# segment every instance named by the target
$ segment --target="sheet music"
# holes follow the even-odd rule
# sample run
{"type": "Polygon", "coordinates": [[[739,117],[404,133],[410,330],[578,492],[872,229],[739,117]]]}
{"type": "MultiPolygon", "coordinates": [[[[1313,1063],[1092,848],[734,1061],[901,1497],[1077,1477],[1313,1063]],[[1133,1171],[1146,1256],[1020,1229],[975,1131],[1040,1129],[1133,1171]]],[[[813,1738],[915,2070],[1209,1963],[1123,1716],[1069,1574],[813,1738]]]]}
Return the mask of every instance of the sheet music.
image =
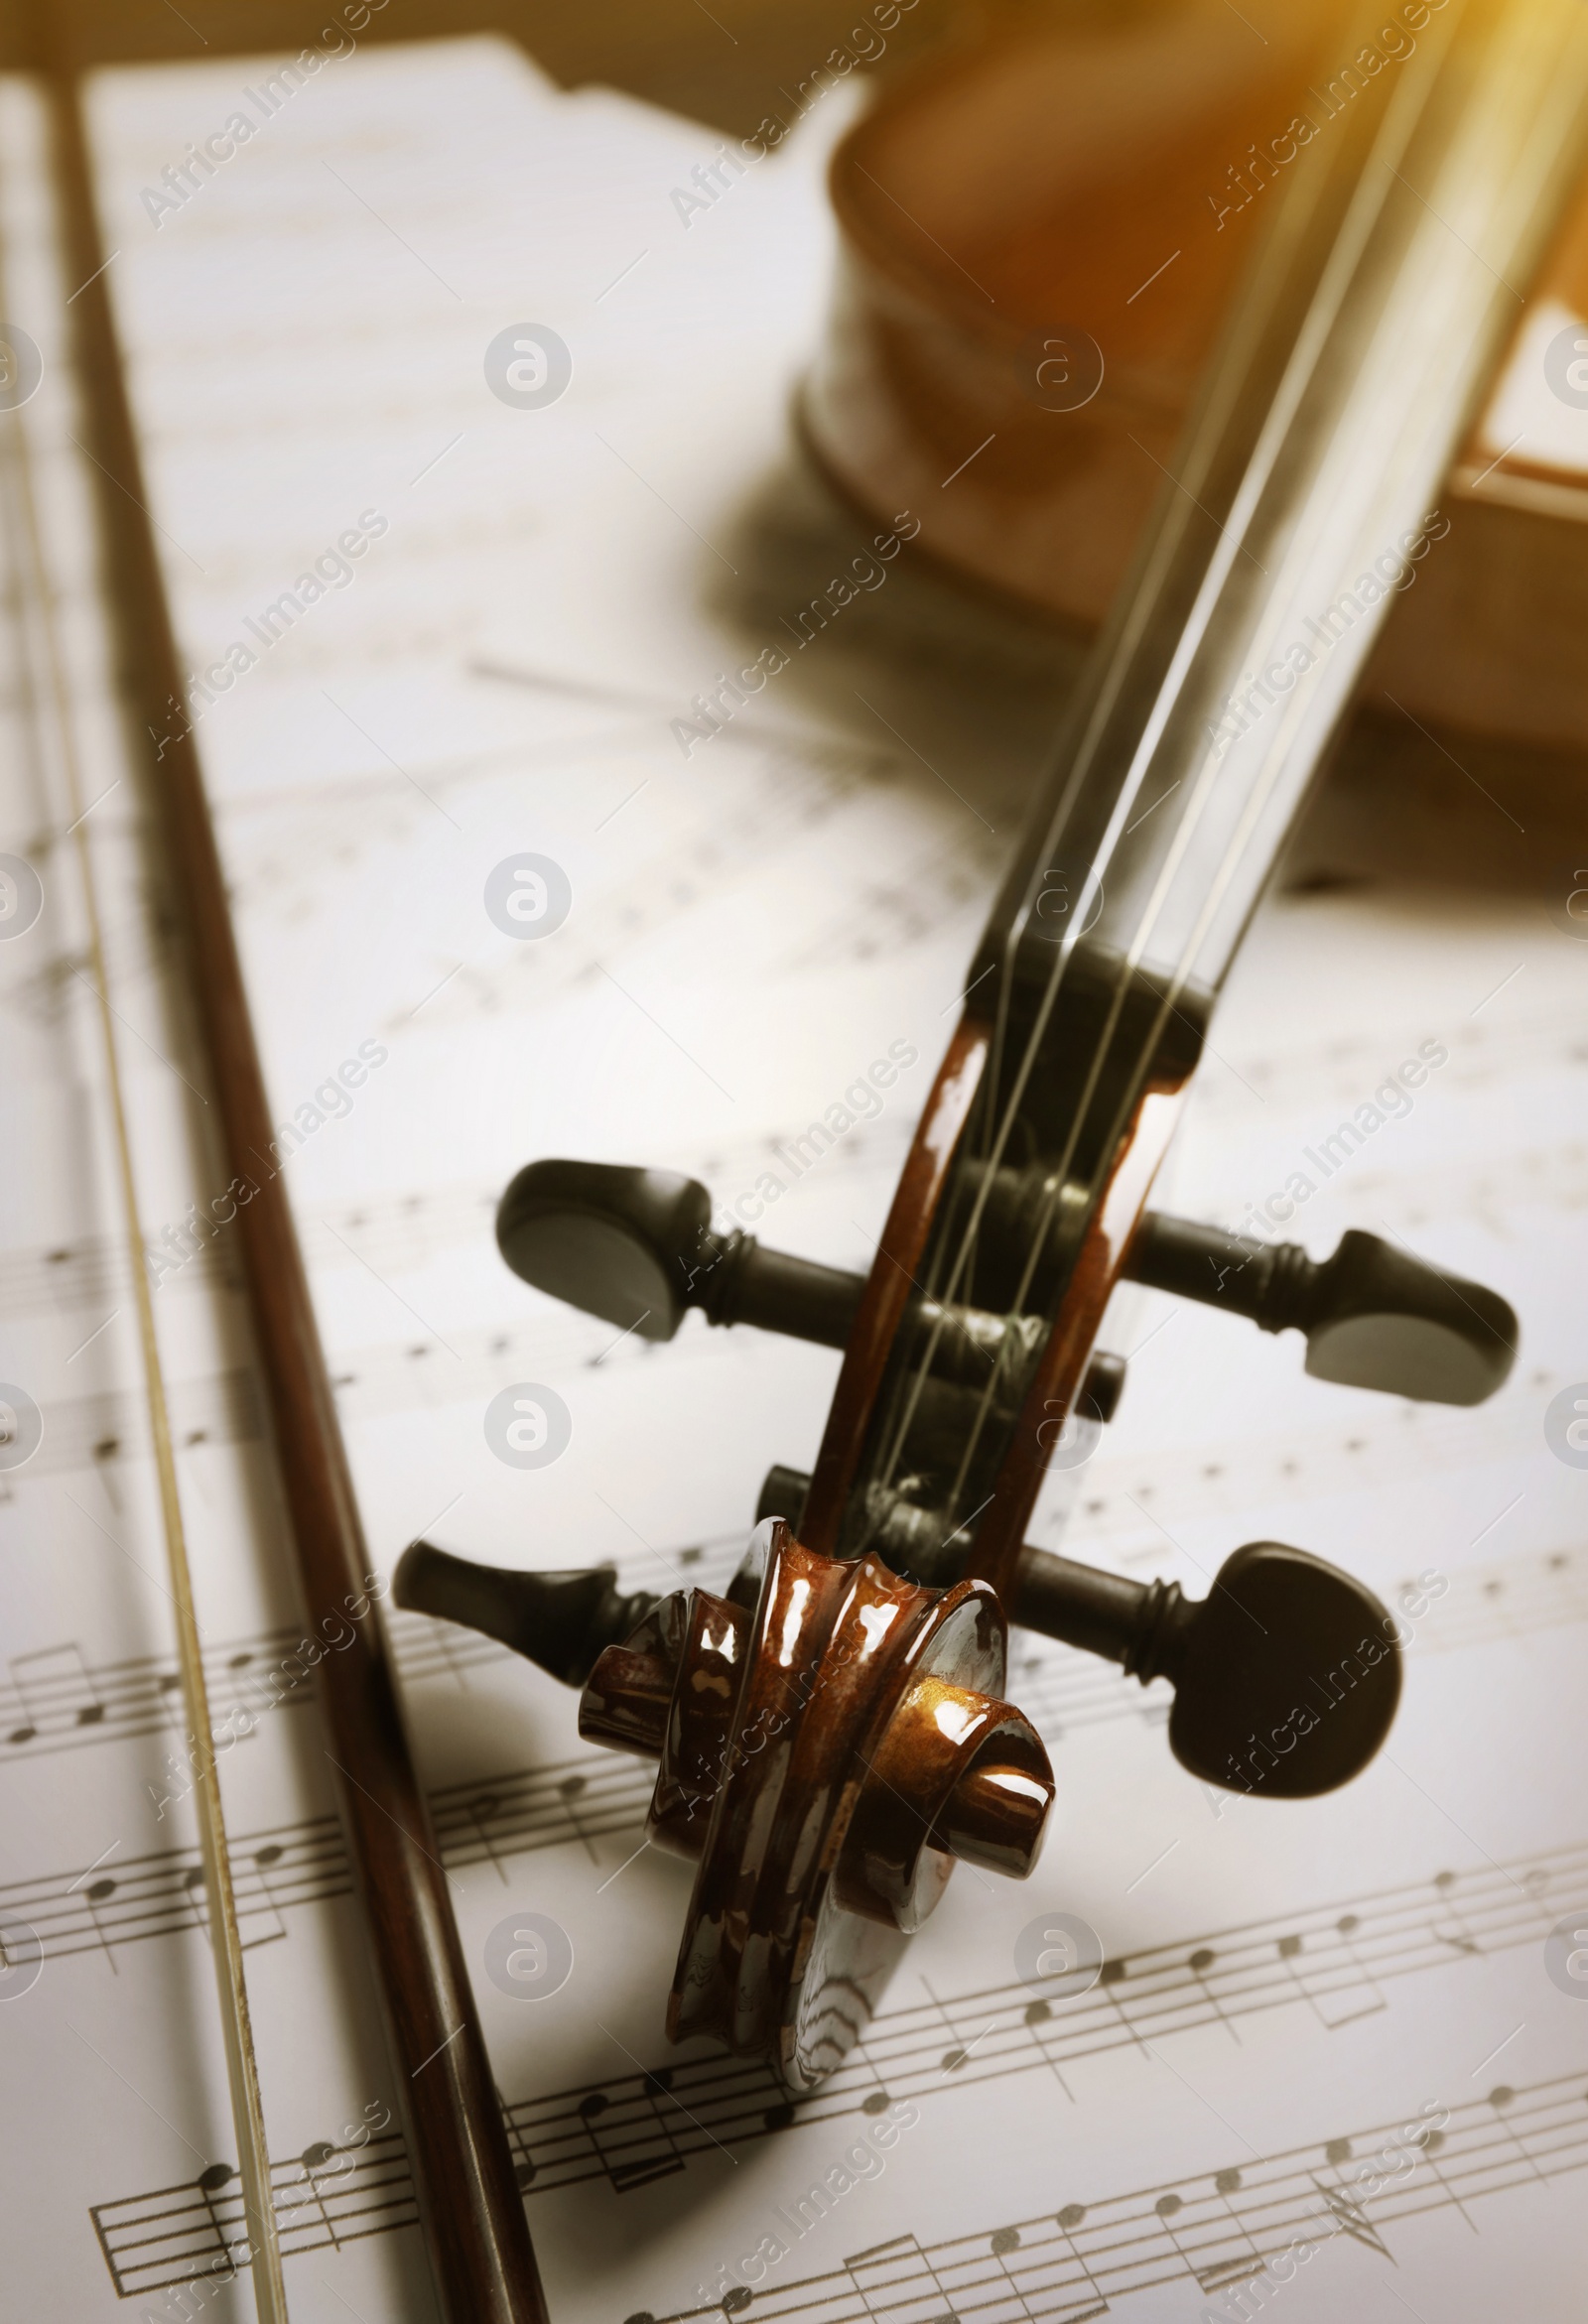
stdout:
{"type": "MultiPolygon", "coordinates": [[[[544,1152],[688,1169],[775,1243],[861,1268],[950,1024],[969,952],[1074,657],[998,661],[995,623],[958,615],[901,564],[804,640],[798,614],[871,536],[851,531],[799,472],[788,398],[822,324],[831,246],[820,180],[847,99],[818,108],[688,225],[671,199],[718,136],[600,89],[564,93],[490,41],[337,59],[171,210],[144,200],[278,65],[246,60],[101,75],[91,103],[117,308],[183,652],[200,675],[251,641],[198,725],[294,1199],[376,1568],[419,1532],[512,1565],[612,1560],[626,1589],[722,1585],[767,1465],[809,1465],[838,1359],[702,1321],[653,1349],[542,1299],[502,1268],[495,1197],[544,1152]],[[550,1385],[572,1417],[564,1456],[532,1473],[487,1444],[493,1395],[523,1380],[550,1385]],[[485,350],[511,325],[541,325],[572,351],[567,392],[538,410],[499,400],[485,350]],[[566,922],[519,942],[484,902],[494,868],[526,851],[551,859],[572,895],[566,922]],[[802,1166],[796,1141],[893,1042],[916,1052],[880,1108],[802,1166]],[[703,737],[697,700],[781,640],[787,666],[703,737]],[[318,558],[348,575],[266,619],[318,558]]],[[[688,1872],[639,1849],[648,1786],[639,1764],[579,1743],[572,1697],[488,1640],[399,1614],[392,1629],[423,1769],[555,2315],[1574,2316],[1587,2237],[1588,2017],[1546,1975],[1545,1944],[1588,1895],[1588,1829],[1576,1774],[1588,1723],[1582,1484],[1542,1434],[1550,1399],[1585,1377],[1583,951],[1533,898],[1452,894],[1383,866],[1374,885],[1278,894],[1264,907],[1215,1029],[1165,1190],[1172,1207],[1235,1227],[1301,1175],[1312,1183],[1292,1228],[1317,1255],[1355,1224],[1491,1282],[1515,1302],[1525,1343],[1490,1405],[1411,1408],[1308,1379],[1298,1346],[1127,1290],[1104,1344],[1130,1358],[1120,1419],[1085,1466],[1056,1481],[1035,1536],[1198,1593],[1240,1541],[1290,1539],[1362,1573],[1409,1631],[1405,1705],[1386,1754],[1347,1792],[1301,1807],[1211,1792],[1177,1769],[1162,1736],[1168,1697],[1033,1635],[1015,1638],[1010,1690],[1054,1754],[1059,1797],[1030,1884],[960,1873],[860,2045],[815,2099],[661,2033],[688,1872]],[[516,1908],[555,1918],[574,1972],[541,2003],[500,1995],[482,1969],[488,1935],[516,1908]],[[1020,1980],[1014,1944],[1055,1909],[1098,1932],[1104,1968],[1091,1990],[1047,1998],[1020,1980]],[[1444,1052],[1413,1102],[1374,1093],[1420,1044],[1444,1052]],[[1308,1160],[1346,1119],[1360,1126],[1332,1168],[1308,1160]]],[[[0,1476],[0,2211],[17,2313],[246,2314],[247,2295],[202,2281],[241,2227],[139,1378],[50,723],[11,548],[4,697],[9,765],[1,848],[38,864],[46,908],[1,948],[14,1197],[1,1251],[2,1372],[44,1415],[38,1453],[0,1476]]],[[[113,713],[40,124],[22,84],[1,87],[0,195],[9,305],[41,345],[46,381],[24,412],[69,634],[295,2318],[431,2315],[413,2202],[308,1687],[292,1675],[300,1633],[225,1232],[198,1230],[222,1182],[206,1155],[190,1036],[113,713]]]]}

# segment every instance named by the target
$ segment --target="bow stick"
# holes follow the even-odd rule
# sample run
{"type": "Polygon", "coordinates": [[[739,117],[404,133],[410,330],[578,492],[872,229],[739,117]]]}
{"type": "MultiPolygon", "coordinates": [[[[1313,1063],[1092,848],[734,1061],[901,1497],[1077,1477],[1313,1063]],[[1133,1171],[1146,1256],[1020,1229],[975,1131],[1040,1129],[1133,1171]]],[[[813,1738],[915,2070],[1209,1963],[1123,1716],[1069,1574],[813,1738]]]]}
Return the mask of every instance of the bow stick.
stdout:
{"type": "MultiPolygon", "coordinates": [[[[330,1765],[370,1947],[420,2216],[441,2309],[449,2324],[546,2324],[547,2310],[434,1832],[403,1728],[387,1640],[373,1604],[345,1649],[323,1659],[316,1674],[330,1765]]],[[[305,1619],[316,1624],[364,1588],[369,1563],[300,1248],[282,1181],[261,1164],[274,1132],[198,757],[190,729],[168,739],[148,776],[163,822],[186,938],[191,999],[200,1029],[226,1169],[255,1189],[234,1220],[287,1510],[305,1619]]],[[[125,670],[149,732],[183,694],[181,672],[106,282],[77,75],[58,46],[50,84],[58,184],[74,300],[77,361],[125,670]]]]}

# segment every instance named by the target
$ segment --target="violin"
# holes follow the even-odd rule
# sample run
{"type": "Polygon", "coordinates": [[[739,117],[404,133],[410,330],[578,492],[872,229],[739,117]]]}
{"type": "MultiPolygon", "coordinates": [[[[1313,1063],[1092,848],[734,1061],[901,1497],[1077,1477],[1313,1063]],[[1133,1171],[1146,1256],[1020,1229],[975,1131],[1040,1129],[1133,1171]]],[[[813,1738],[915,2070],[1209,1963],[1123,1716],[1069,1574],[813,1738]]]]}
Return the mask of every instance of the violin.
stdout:
{"type": "MultiPolygon", "coordinates": [[[[1305,158],[1341,137],[1364,95],[1387,96],[1440,31],[1444,0],[1353,14],[1336,0],[1290,0],[1257,30],[1223,0],[1186,0],[1173,7],[996,33],[917,71],[886,92],[838,146],[830,176],[840,242],[830,323],[797,407],[805,448],[839,496],[878,521],[906,505],[922,519],[917,547],[954,578],[1041,621],[1095,633],[1123,586],[1257,238],[1305,158]]],[[[1588,180],[1571,189],[1535,268],[1510,272],[1509,319],[1425,514],[1434,517],[1393,584],[1400,599],[1364,676],[1360,700],[1386,712],[1550,750],[1579,749],[1588,730],[1588,667],[1573,643],[1588,612],[1588,180]]]]}
{"type": "MultiPolygon", "coordinates": [[[[1505,1381],[1520,1332],[1506,1299],[1364,1231],[1349,1231],[1331,1256],[1163,1215],[1151,1194],[1240,942],[1368,663],[1512,323],[1515,282],[1530,280],[1581,176],[1588,29],[1576,0],[1409,0],[1400,47],[1269,180],[1261,235],[1248,238],[1213,343],[1192,266],[1170,288],[1181,363],[1202,372],[1176,447],[1172,366],[1114,362],[1115,393],[1156,406],[1165,470],[965,979],[964,1006],[917,1127],[868,1276],[782,1255],[713,1216],[708,1190],[674,1173],[543,1157],[512,1179],[496,1219],[501,1256],[525,1282],[652,1342],[671,1340],[690,1311],[844,1351],[822,1442],[767,1477],[744,1558],[727,1591],[623,1596],[611,1568],[539,1574],[489,1568],[420,1540],[397,1569],[398,1603],[489,1632],[578,1690],[581,1735],[656,1764],[647,1837],[695,1868],[666,2025],[770,2063],[793,2094],[815,2089],[860,2033],[903,1947],[938,1902],[957,1861],[1018,1878],[1035,1864],[1054,1784],[1040,1737],[1004,1695],[1010,1621],[1174,1686],[1169,1748],[1201,1780],[1277,1801],[1333,1790],[1369,1762],[1393,1719],[1400,1683],[1397,1625],[1361,1582],[1299,1548],[1263,1540],[1235,1549],[1201,1602],[1034,1548],[1026,1536],[1037,1494],[1067,1429],[1108,1424],[1125,1368],[1096,1339],[1115,1285],[1129,1279],[1303,1337],[1314,1376],[1408,1398],[1473,1405],[1505,1381]]],[[[1138,151],[1111,157],[1123,194],[1109,231],[1150,257],[1192,182],[1195,133],[1292,87],[1300,48],[1322,29],[1351,59],[1388,43],[1381,13],[1302,12],[1263,66],[1228,83],[1217,11],[1154,32],[1136,94],[1181,125],[1143,178],[1138,151]],[[1187,78],[1182,43],[1193,20],[1212,45],[1187,78]]],[[[1111,582],[1125,530],[1106,511],[1119,480],[1105,450],[1020,467],[1025,436],[983,474],[1019,497],[1009,556],[1111,582]],[[1064,531],[1052,481],[1099,519],[1064,531]]],[[[1041,124],[1048,90],[1001,49],[981,79],[938,99],[973,109],[995,88],[1041,124]]],[[[941,364],[933,428],[979,392],[962,289],[941,364]]],[[[1012,145],[1013,206],[1044,224],[1032,181],[1071,167],[1071,148],[1034,138],[1012,145]]],[[[968,235],[996,193],[946,140],[944,178],[971,190],[968,235]]],[[[1109,275],[1095,236],[1072,214],[1071,287],[1109,275]]],[[[892,131],[885,105],[839,160],[838,182],[892,131]]],[[[1093,155],[1106,128],[1083,79],[1068,91],[1093,155]]],[[[830,360],[807,399],[818,432],[840,408],[830,360]]],[[[1003,249],[1035,287],[1046,298],[1030,235],[1003,249]]],[[[845,455],[875,489],[863,433],[845,455]]],[[[879,333],[879,378],[909,337],[879,333]]]]}

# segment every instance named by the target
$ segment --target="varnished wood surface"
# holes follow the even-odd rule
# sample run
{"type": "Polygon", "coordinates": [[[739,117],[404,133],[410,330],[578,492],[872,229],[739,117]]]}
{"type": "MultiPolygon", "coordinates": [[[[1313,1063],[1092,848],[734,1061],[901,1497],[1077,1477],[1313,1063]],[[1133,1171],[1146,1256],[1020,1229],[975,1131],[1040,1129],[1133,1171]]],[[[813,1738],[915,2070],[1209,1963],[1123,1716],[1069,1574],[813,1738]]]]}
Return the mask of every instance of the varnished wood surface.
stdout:
{"type": "Polygon", "coordinates": [[[1064,1301],[1033,1377],[999,1477],[997,1493],[981,1524],[976,1541],[975,1567],[997,1591],[1004,1606],[1012,1605],[1026,1532],[1053,1446],[1080,1393],[1098,1331],[1179,1116],[1180,1091],[1154,1086],[1143,1097],[1082,1244],[1064,1301]]]}
{"type": "MultiPolygon", "coordinates": [[[[1112,23],[1053,22],[957,51],[894,86],[838,149],[831,177],[842,241],[830,328],[803,397],[807,439],[831,480],[872,518],[906,505],[923,513],[914,551],[1018,604],[1090,633],[1111,606],[1174,455],[1204,366],[1299,145],[1285,127],[1303,113],[1324,137],[1350,101],[1333,75],[1349,54],[1343,0],[1290,0],[1261,46],[1223,0],[1185,0],[1181,6],[1112,23]],[[1067,326],[1089,333],[1105,354],[1103,384],[1083,408],[1049,411],[1031,393],[1041,333],[1067,326]]],[[[1395,606],[1367,678],[1364,697],[1441,725],[1556,749],[1588,746],[1588,474],[1474,439],[1459,455],[1438,505],[1447,529],[1395,606]]],[[[1520,336],[1545,300],[1588,314],[1588,185],[1583,186],[1517,317],[1520,336]]]]}
{"type": "Polygon", "coordinates": [[[806,1545],[830,1555],[836,1551],[842,1521],[888,1359],[907,1307],[920,1288],[916,1279],[933,1219],[949,1177],[955,1150],[980,1089],[990,1050],[990,1029],[968,1011],[956,1029],[911,1144],[845,1356],[801,1522],[806,1545]]]}
{"type": "Polygon", "coordinates": [[[671,1622],[642,1624],[627,1648],[608,1649],[593,1672],[586,1700],[622,1681],[624,1654],[675,1642],[674,1712],[648,1830],[670,1825],[676,1841],[680,1788],[692,1791],[698,1867],[669,2005],[668,2032],[675,2041],[708,2034],[737,2054],[766,2059],[795,2093],[814,2089],[861,2034],[903,1945],[939,1902],[958,1853],[1018,1878],[1032,1870],[1053,1791],[1052,1771],[1036,1730],[1002,1699],[1007,1625],[994,1593],[970,1581],[943,1592],[902,1580],[873,1557],[835,1561],[798,1543],[781,1519],[769,1519],[757,1538],[766,1561],[754,1617],[703,1592],[688,1593],[671,1622]]]}

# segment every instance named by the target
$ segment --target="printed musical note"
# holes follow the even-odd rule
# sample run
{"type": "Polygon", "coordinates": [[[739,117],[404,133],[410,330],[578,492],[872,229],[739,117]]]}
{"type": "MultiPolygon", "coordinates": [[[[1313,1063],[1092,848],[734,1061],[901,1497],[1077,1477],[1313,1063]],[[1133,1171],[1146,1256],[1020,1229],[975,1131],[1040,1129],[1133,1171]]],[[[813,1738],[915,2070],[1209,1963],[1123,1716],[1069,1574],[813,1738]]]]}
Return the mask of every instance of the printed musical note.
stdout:
{"type": "Polygon", "coordinates": [[[1055,2080],[1071,2104],[1075,2103],[1074,2093],[1062,2071],[1057,2058],[1045,2040],[1043,2030],[1053,2016],[1052,2004],[1041,1999],[1026,2002],[1021,2012],[1021,2022],[1055,2080]]]}
{"type": "Polygon", "coordinates": [[[1109,2003],[1124,2037],[1147,2055],[1146,2045],[1133,2021],[1133,2012],[1126,2008],[1118,1990],[1129,1973],[1129,1966],[1126,1960],[1117,1957],[1104,1957],[1096,1990],[1109,2003]]]}
{"type": "MultiPolygon", "coordinates": [[[[1389,2005],[1379,1986],[1365,1974],[1357,1981],[1343,1977],[1331,1956],[1345,1951],[1357,1971],[1362,1969],[1352,1941],[1361,1916],[1348,1912],[1335,1923],[1333,1931],[1313,1933],[1312,1945],[1321,1949],[1322,1975],[1300,1974],[1294,1966],[1308,1943],[1300,1932],[1288,1932],[1277,1941],[1276,1956],[1285,1965],[1295,1989],[1321,2023],[1332,2030],[1389,2005]]],[[[1320,1955],[1316,1951],[1306,1964],[1309,1972],[1316,1966],[1320,1955]]]]}
{"type": "Polygon", "coordinates": [[[1433,1886],[1442,1907],[1431,1924],[1439,1942],[1460,1953],[1476,1954],[1481,1948],[1455,1901],[1460,1878],[1454,1872],[1444,1871],[1434,1876],[1433,1886]]]}
{"type": "Polygon", "coordinates": [[[466,1801],[463,1811],[480,1838],[484,1856],[494,1867],[503,1885],[507,1885],[507,1875],[503,1864],[492,1843],[489,1827],[493,1819],[502,1814],[503,1801],[493,1793],[484,1792],[466,1801]]]}
{"type": "Polygon", "coordinates": [[[275,2193],[274,2205],[279,2229],[300,2226],[311,2208],[323,2223],[330,2243],[334,2248],[339,2242],[333,2217],[326,2199],[328,2190],[338,2188],[352,2170],[354,2159],[352,2153],[324,2140],[313,2142],[300,2157],[305,2202],[295,2207],[293,2184],[275,2193]]]}
{"type": "Polygon", "coordinates": [[[1241,2166],[1227,2166],[1214,2173],[1213,2188],[1240,2239],[1242,2248],[1221,2258],[1210,2266],[1199,2267],[1196,2272],[1199,2285],[1204,2291],[1214,2291],[1248,2281],[1263,2270],[1264,2258],[1234,2199],[1244,2187],[1244,2176],[1241,2166]]]}
{"type": "Polygon", "coordinates": [[[107,1708],[77,1645],[72,1643],[14,1656],[9,1660],[16,1724],[8,1728],[7,1742],[14,1746],[44,1738],[52,1739],[99,1727],[105,1719],[107,1708]]]}
{"type": "Polygon", "coordinates": [[[1472,2232],[1479,2232],[1458,2189],[1440,2166],[1439,2155],[1447,2136],[1444,2130],[1434,2129],[1420,2133],[1416,2142],[1421,2156],[1440,2187],[1442,2197],[1460,2216],[1472,2232]]]}
{"type": "Polygon", "coordinates": [[[1153,2200],[1151,2211],[1159,2230],[1188,2273],[1195,2275],[1200,2272],[1175,2227],[1176,2219],[1186,2210],[1186,2198],[1178,2189],[1167,2189],[1153,2200]]]}
{"type": "Polygon", "coordinates": [[[1361,1922],[1358,1914],[1349,1911],[1336,1922],[1335,1929],[1354,1967],[1362,1973],[1359,1989],[1345,1983],[1331,1990],[1316,2002],[1327,2024],[1336,2027],[1387,2008],[1388,2001],[1381,1986],[1367,1971],[1358,1953],[1355,1940],[1361,1922]]]}
{"type": "Polygon", "coordinates": [[[617,2194],[683,2170],[684,2162],[669,2126],[664,2122],[656,2100],[666,2085],[658,2078],[668,2070],[660,2069],[657,2075],[641,2076],[638,2087],[645,2103],[645,2114],[636,2126],[632,2096],[633,2082],[624,2083],[622,2097],[616,2099],[602,2091],[590,2093],[579,2101],[578,2114],[599,2172],[617,2194]],[[637,2144],[640,2152],[629,2151],[637,2144]]]}
{"type": "Polygon", "coordinates": [[[913,2235],[897,2237],[846,2259],[843,2266],[860,2302],[859,2313],[869,2319],[906,2320],[915,2324],[960,2324],[951,2296],[925,2250],[913,2235]]]}
{"type": "MultiPolygon", "coordinates": [[[[235,2166],[221,2160],[205,2167],[194,2181],[164,2188],[133,2206],[112,2201],[91,2212],[112,2278],[121,2296],[130,2298],[200,2278],[228,2256],[245,2267],[246,2219],[235,2166]]],[[[317,2141],[292,2160],[271,2165],[272,2204],[284,2253],[333,2249],[353,2238],[411,2227],[417,2216],[401,2134],[390,2129],[353,2147],[317,2141]]]]}
{"type": "Polygon", "coordinates": [[[562,1777],[558,1784],[558,1791],[574,1829],[593,1862],[599,1861],[593,1839],[580,1816],[577,1803],[589,1785],[589,1776],[583,1772],[576,1770],[562,1777]]]}
{"type": "MultiPolygon", "coordinates": [[[[1204,1946],[1193,1951],[1188,1958],[1187,1967],[1202,1985],[1215,2017],[1224,2026],[1238,2047],[1241,2040],[1239,2032],[1219,2002],[1215,1989],[1205,1983],[1206,1972],[1213,1968],[1217,1960],[1215,1948],[1204,1946]]],[[[1279,1951],[1283,1957],[1289,1939],[1280,1939],[1279,1951]]]]}
{"type": "MultiPolygon", "coordinates": [[[[181,1731],[180,1675],[169,1662],[155,1655],[90,1666],[73,1647],[45,1649],[47,1655],[73,1658],[57,1666],[64,1674],[36,1723],[15,1683],[0,1689],[0,1765],[13,1756],[26,1757],[158,1732],[181,1731]]],[[[247,1740],[258,1731],[253,1722],[274,1710],[302,1708],[313,1701],[313,1689],[285,1667],[303,1634],[297,1626],[284,1626],[239,1640],[217,1640],[204,1650],[204,1664],[216,1732],[247,1740]]],[[[419,1685],[446,1676],[465,1685],[467,1673],[487,1663],[512,1663],[512,1649],[485,1635],[387,1606],[397,1667],[406,1685],[419,1685]]],[[[678,1568],[697,1567],[704,1587],[725,1584],[743,1551],[743,1534],[734,1534],[663,1553],[678,1568]]],[[[655,1567],[650,1553],[634,1552],[617,1560],[623,1588],[639,1589],[655,1567]]],[[[572,1833],[590,1843],[574,1805],[586,1785],[583,1775],[561,1778],[572,1833]]]]}
{"type": "MultiPolygon", "coordinates": [[[[1389,2150],[1399,2130],[1398,2120],[1209,2171],[1202,2177],[1065,2204],[1058,2211],[922,2244],[911,2232],[864,2250],[827,2272],[765,2286],[755,2293],[756,2314],[769,2324],[820,2312],[827,2324],[873,2324],[881,2316],[908,2324],[949,2324],[1009,2302],[1042,2324],[1083,2324],[1137,2290],[1187,2280],[1207,2291],[1253,2279],[1269,2259],[1301,2239],[1317,2243],[1340,2234],[1383,2260],[1391,2260],[1393,2224],[1441,2206],[1459,2210],[1536,2179],[1588,2170],[1588,2070],[1506,2089],[1451,2109],[1447,2127],[1403,2147],[1411,2161],[1369,2195],[1346,2166],[1389,2150]]],[[[190,2189],[166,2188],[93,2206],[92,2214],[117,2293],[125,2298],[191,2279],[240,2221],[240,2205],[212,2201],[234,2174],[221,2164],[196,2207],[190,2189]]],[[[346,2194],[333,2197],[341,2233],[349,2216],[368,2234],[406,2223],[413,2211],[394,2133],[366,2148],[346,2194]]],[[[286,2249],[326,2248],[335,2231],[311,2219],[296,2223],[286,2249]]],[[[594,2145],[593,2126],[612,2113],[611,2137],[620,2135],[620,2115],[584,2102],[581,2133],[594,2145]]],[[[302,2190],[302,2161],[278,2167],[277,2186],[302,2190]]],[[[617,2178],[598,2148],[595,2174],[618,2191],[617,2178]]],[[[545,2191],[537,2170],[525,2192],[545,2191]]]]}
{"type": "Polygon", "coordinates": [[[1062,2207],[1055,2216],[1055,2223],[1066,2240],[1071,2259],[1084,2278],[1087,2290],[1093,2297],[1091,2304],[1081,2305],[1072,2312],[1071,2324],[1086,2324],[1086,2320],[1108,2312],[1110,2305],[1077,2239],[1076,2232],[1084,2225],[1087,2216],[1086,2205],[1071,2203],[1062,2207]]]}
{"type": "Polygon", "coordinates": [[[252,1876],[238,1879],[238,1916],[244,1948],[284,1939],[289,1931],[273,1881],[273,1874],[287,1853],[279,1842],[271,1841],[253,1851],[249,1860],[252,1876]]]}
{"type": "Polygon", "coordinates": [[[81,1889],[81,1894],[100,1945],[113,1974],[119,1975],[119,1969],[100,1909],[116,1894],[118,1883],[114,1876],[102,1873],[87,1881],[81,1889]]]}
{"type": "Polygon", "coordinates": [[[243,2240],[239,2233],[245,2226],[245,2211],[240,2191],[223,2205],[215,2200],[238,2176],[234,2165],[217,2161],[205,2167],[196,2182],[208,2222],[210,2247],[200,2255],[206,2261],[213,2258],[242,2257],[234,2248],[243,2240]]]}
{"type": "Polygon", "coordinates": [[[1510,2144],[1525,2165],[1531,2176],[1546,2183],[1548,2175],[1541,2167],[1529,2143],[1520,2135],[1512,2119],[1512,2111],[1519,2092],[1510,2084],[1499,2084],[1489,2091],[1487,2101],[1495,2120],[1502,2128],[1510,2144]]]}
{"type": "Polygon", "coordinates": [[[670,2100],[676,2069],[669,2065],[645,2072],[640,2081],[649,2113],[649,2124],[660,2136],[666,2153],[653,2149],[647,2157],[634,2156],[612,2167],[613,2182],[619,2192],[682,2171],[685,2163],[674,2133],[680,2111],[670,2100]]]}

